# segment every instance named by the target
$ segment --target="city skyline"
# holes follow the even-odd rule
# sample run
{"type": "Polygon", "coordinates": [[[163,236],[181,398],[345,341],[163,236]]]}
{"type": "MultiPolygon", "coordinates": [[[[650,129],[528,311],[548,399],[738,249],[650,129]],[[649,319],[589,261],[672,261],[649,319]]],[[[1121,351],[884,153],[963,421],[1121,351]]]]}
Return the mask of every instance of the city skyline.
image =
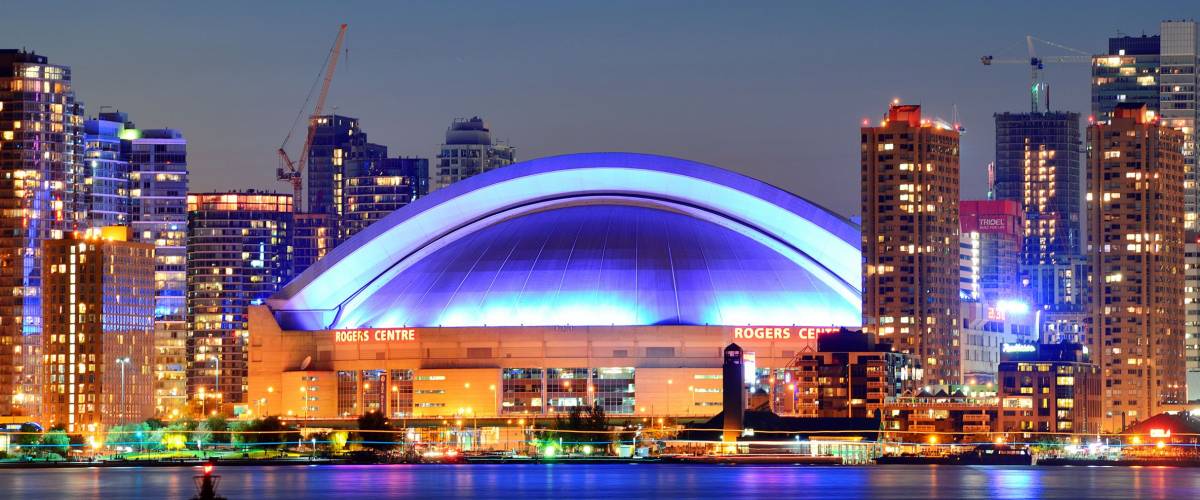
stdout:
{"type": "MultiPolygon", "coordinates": [[[[1026,12],[1035,5],[968,6],[949,3],[917,13],[884,4],[868,6],[880,14],[857,19],[839,7],[817,11],[802,5],[763,5],[761,9],[659,4],[647,7],[526,4],[516,9],[482,4],[451,13],[424,4],[279,8],[279,4],[220,9],[117,9],[53,22],[74,33],[103,25],[105,34],[84,47],[33,28],[49,22],[36,12],[25,13],[26,22],[1,24],[0,39],[4,46],[24,47],[71,67],[87,116],[97,116],[101,106],[113,106],[143,122],[177,128],[189,137],[194,192],[251,186],[286,193],[287,185],[273,180],[277,148],[302,101],[340,22],[350,23],[346,52],[333,83],[327,111],[357,117],[374,138],[397,154],[434,158],[448,120],[479,115],[491,123],[495,136],[518,146],[521,160],[579,151],[627,151],[665,154],[723,166],[766,181],[848,216],[857,214],[855,130],[863,118],[876,119],[882,106],[893,97],[924,106],[928,114],[952,120],[955,106],[965,128],[962,156],[963,200],[984,198],[987,163],[994,159],[992,113],[1027,110],[1028,69],[1020,65],[982,66],[979,56],[1023,58],[1026,33],[1095,54],[1103,53],[1109,35],[1157,33],[1160,20],[1186,16],[1179,2],[1164,2],[1128,13],[1093,2],[1085,12],[1074,5],[1036,6],[1043,15],[1031,17],[1026,12]],[[904,26],[904,36],[879,42],[892,26],[904,26]]],[[[1046,69],[1053,109],[1089,114],[1088,64],[1050,64],[1046,69]]]]}

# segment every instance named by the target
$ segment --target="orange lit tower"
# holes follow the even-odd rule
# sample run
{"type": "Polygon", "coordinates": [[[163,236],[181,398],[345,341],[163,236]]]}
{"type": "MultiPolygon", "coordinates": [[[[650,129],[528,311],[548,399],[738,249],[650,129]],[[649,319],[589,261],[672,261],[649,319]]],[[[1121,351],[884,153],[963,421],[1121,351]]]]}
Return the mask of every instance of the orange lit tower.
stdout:
{"type": "Polygon", "coordinates": [[[1159,124],[1156,114],[1141,104],[1117,105],[1111,121],[1096,123],[1088,127],[1087,195],[1088,237],[1092,273],[1088,343],[1093,362],[1100,366],[1104,380],[1104,430],[1112,433],[1160,412],[1165,404],[1185,403],[1184,319],[1184,182],[1183,133],[1159,124]]]}
{"type": "Polygon", "coordinates": [[[893,344],[893,350],[915,354],[922,363],[925,383],[957,383],[960,377],[957,321],[959,312],[958,280],[959,212],[959,133],[950,125],[921,118],[921,106],[895,103],[889,108],[887,118],[877,126],[864,125],[861,131],[862,181],[863,329],[893,344]]]}
{"type": "Polygon", "coordinates": [[[155,264],[153,244],[126,241],[128,234],[125,227],[107,227],[63,239],[46,241],[43,248],[43,309],[43,413],[41,421],[46,428],[61,425],[69,432],[98,433],[115,425],[142,421],[154,415],[154,357],[155,264]]]}

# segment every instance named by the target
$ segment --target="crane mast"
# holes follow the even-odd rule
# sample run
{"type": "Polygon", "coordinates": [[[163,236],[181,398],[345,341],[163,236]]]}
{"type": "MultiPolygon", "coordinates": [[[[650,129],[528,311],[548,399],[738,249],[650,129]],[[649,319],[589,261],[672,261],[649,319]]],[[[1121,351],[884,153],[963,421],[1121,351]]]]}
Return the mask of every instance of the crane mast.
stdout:
{"type": "MultiPolygon", "coordinates": [[[[303,194],[303,173],[314,138],[317,118],[322,115],[325,103],[338,61],[348,24],[341,24],[333,46],[330,51],[323,69],[323,79],[318,97],[312,112],[309,117],[306,138],[299,157],[296,161],[292,160],[285,149],[295,127],[295,123],[277,151],[283,165],[277,169],[277,179],[281,181],[290,182],[293,189],[293,211],[302,212],[303,194]]],[[[311,99],[311,90],[308,98],[311,99]]],[[[302,107],[300,114],[304,112],[302,107]]]]}

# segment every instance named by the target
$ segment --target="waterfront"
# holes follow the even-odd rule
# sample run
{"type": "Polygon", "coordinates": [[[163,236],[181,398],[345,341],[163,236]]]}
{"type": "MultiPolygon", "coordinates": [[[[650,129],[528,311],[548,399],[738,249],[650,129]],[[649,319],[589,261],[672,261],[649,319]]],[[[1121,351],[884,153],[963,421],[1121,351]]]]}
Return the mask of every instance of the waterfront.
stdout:
{"type": "MultiPolygon", "coordinates": [[[[1073,467],[909,466],[828,467],[635,464],[589,465],[575,464],[525,465],[273,466],[221,467],[219,492],[231,500],[391,498],[418,497],[455,498],[628,498],[666,497],[685,498],[786,497],[802,495],[808,498],[1119,498],[1196,498],[1200,493],[1200,468],[1148,467],[1073,467]]],[[[0,470],[0,488],[8,498],[188,498],[195,493],[192,479],[198,468],[127,467],[113,468],[0,470]]]]}

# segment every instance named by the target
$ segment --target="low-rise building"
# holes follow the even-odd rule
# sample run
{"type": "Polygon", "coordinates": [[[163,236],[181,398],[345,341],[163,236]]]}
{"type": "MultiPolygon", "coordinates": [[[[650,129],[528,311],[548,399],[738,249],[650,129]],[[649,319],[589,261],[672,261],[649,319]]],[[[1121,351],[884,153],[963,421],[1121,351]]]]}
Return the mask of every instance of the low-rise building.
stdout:
{"type": "Polygon", "coordinates": [[[1006,349],[1005,360],[1000,363],[998,394],[1000,406],[999,427],[1000,432],[1039,433],[1098,433],[1101,428],[1101,392],[1099,368],[1089,360],[1084,348],[1078,344],[1041,344],[1006,349]]]}
{"type": "Polygon", "coordinates": [[[957,442],[977,442],[981,439],[990,440],[996,422],[997,400],[992,393],[974,393],[965,388],[929,387],[918,392],[887,399],[882,409],[883,426],[886,439],[903,443],[922,443],[935,444],[957,442]]]}
{"type": "Polygon", "coordinates": [[[789,367],[777,371],[768,378],[767,385],[773,397],[773,408],[778,414],[805,417],[849,418],[854,417],[876,417],[886,399],[914,390],[920,385],[921,367],[913,355],[891,351],[891,344],[884,343],[876,344],[873,338],[859,331],[840,330],[817,338],[817,352],[799,352],[789,367]]]}

